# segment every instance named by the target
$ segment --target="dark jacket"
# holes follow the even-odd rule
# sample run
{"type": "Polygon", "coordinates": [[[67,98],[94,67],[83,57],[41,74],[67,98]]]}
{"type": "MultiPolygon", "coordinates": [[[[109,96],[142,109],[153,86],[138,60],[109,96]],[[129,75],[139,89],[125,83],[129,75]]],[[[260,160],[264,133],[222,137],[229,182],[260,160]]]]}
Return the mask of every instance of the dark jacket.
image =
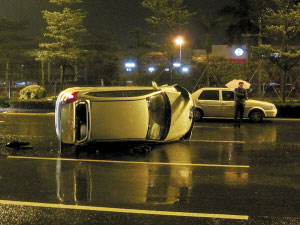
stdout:
{"type": "Polygon", "coordinates": [[[245,104],[245,100],[248,99],[248,95],[246,89],[242,88],[236,88],[235,91],[235,102],[236,104],[240,104],[244,105],[245,104]]]}

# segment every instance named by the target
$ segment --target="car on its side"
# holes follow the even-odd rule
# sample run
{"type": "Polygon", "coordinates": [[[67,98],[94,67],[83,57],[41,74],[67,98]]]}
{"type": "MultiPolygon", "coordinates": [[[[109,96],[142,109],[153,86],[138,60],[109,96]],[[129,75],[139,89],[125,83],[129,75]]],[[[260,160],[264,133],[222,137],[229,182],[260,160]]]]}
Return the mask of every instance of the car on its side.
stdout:
{"type": "MultiPolygon", "coordinates": [[[[233,118],[234,114],[234,108],[235,104],[234,97],[234,89],[228,88],[209,87],[207,88],[202,88],[194,92],[192,96],[195,102],[196,106],[194,114],[194,119],[197,121],[201,120],[204,117],[229,117],[233,118]]],[[[264,101],[252,100],[246,100],[245,105],[244,117],[248,118],[254,122],[261,122],[264,118],[271,117],[276,117],[277,113],[276,105],[264,101]]]]}
{"type": "Polygon", "coordinates": [[[152,87],[136,87],[132,86],[120,87],[75,87],[66,89],[59,94],[56,104],[55,113],[55,123],[57,135],[61,143],[79,145],[94,142],[125,142],[130,141],[153,142],[166,142],[189,138],[192,131],[194,122],[193,118],[194,102],[189,91],[178,85],[168,86],[166,85],[158,87],[154,81],[152,87]]]}

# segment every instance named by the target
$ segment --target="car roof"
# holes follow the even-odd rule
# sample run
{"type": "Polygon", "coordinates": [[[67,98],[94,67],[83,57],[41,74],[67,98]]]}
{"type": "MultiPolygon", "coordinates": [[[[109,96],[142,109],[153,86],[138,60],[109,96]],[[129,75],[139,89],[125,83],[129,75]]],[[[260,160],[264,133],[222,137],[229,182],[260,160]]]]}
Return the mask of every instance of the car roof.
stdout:
{"type": "Polygon", "coordinates": [[[234,90],[234,88],[220,87],[205,87],[200,89],[207,90],[234,90]]]}

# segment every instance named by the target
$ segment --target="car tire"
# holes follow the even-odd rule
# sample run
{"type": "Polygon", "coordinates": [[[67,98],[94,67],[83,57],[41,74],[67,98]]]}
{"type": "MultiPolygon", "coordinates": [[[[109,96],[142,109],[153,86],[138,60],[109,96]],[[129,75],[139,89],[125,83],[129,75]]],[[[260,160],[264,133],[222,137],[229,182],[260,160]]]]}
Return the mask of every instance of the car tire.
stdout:
{"type": "Polygon", "coordinates": [[[194,121],[200,121],[203,117],[203,111],[201,109],[197,108],[194,110],[194,121]]]}
{"type": "Polygon", "coordinates": [[[260,110],[254,110],[250,113],[249,117],[252,122],[262,122],[264,117],[264,113],[260,110]]]}

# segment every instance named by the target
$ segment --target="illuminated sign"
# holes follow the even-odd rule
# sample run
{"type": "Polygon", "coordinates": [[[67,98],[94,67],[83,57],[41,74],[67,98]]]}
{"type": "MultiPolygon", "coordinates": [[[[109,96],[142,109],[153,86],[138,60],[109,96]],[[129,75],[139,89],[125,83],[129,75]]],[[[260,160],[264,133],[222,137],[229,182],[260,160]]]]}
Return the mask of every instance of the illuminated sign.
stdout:
{"type": "Polygon", "coordinates": [[[244,50],[241,48],[237,48],[236,50],[235,48],[234,54],[239,57],[243,55],[244,54],[244,50]]]}

